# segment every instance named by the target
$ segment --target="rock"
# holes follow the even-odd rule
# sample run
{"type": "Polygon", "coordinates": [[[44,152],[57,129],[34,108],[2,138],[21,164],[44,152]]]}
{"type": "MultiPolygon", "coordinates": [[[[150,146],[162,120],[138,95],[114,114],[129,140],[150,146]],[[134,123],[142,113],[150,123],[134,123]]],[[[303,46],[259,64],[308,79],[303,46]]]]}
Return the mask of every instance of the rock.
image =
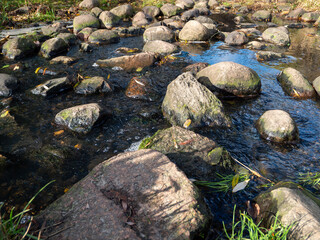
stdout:
{"type": "Polygon", "coordinates": [[[141,11],[139,12],[133,17],[132,21],[132,25],[137,27],[138,25],[138,27],[145,26],[151,23],[152,19],[152,17],[148,15],[141,11]]]}
{"type": "Polygon", "coordinates": [[[157,58],[155,54],[153,53],[139,53],[137,54],[128,56],[124,56],[108,59],[102,60],[98,60],[96,63],[101,67],[120,67],[126,71],[130,71],[138,68],[142,68],[150,66],[156,62],[157,58]]]}
{"type": "Polygon", "coordinates": [[[212,19],[210,17],[204,16],[199,16],[194,19],[195,20],[203,24],[205,23],[210,24],[215,24],[216,26],[216,22],[212,19]]]}
{"type": "Polygon", "coordinates": [[[69,46],[77,44],[76,43],[77,39],[75,35],[70,33],[61,33],[57,35],[57,38],[60,38],[64,40],[69,46]]]}
{"type": "Polygon", "coordinates": [[[248,38],[249,37],[251,39],[255,39],[259,37],[261,37],[262,33],[258,30],[255,28],[243,28],[245,29],[240,29],[238,30],[246,34],[248,38]]]}
{"type": "Polygon", "coordinates": [[[202,181],[212,181],[212,179],[217,178],[216,173],[228,172],[231,173],[238,169],[237,164],[233,160],[227,150],[217,144],[217,143],[210,139],[178,126],[173,126],[170,128],[158,131],[152,136],[144,139],[138,149],[152,149],[160,152],[164,154],[180,168],[188,177],[202,181]]]}
{"type": "Polygon", "coordinates": [[[110,10],[110,12],[119,17],[122,19],[127,18],[133,17],[134,13],[134,11],[131,5],[129,4],[123,4],[125,5],[121,5],[110,10]]]}
{"type": "Polygon", "coordinates": [[[260,11],[256,11],[252,16],[252,19],[257,21],[261,21],[270,22],[272,17],[271,11],[267,10],[258,10],[260,11]]]}
{"type": "Polygon", "coordinates": [[[189,65],[182,70],[183,72],[187,72],[189,71],[193,74],[195,75],[197,73],[203,69],[209,66],[209,64],[208,63],[200,62],[198,63],[196,63],[189,65]]]}
{"type": "Polygon", "coordinates": [[[261,90],[261,82],[259,77],[257,73],[253,70],[245,66],[232,62],[221,62],[210,66],[204,69],[197,73],[197,78],[199,82],[203,84],[207,87],[213,92],[219,96],[234,97],[253,97],[259,95],[261,90]]]}
{"type": "Polygon", "coordinates": [[[210,9],[214,9],[215,7],[219,6],[219,4],[217,0],[209,0],[208,3],[208,7],[209,5],[210,9]]]}
{"type": "Polygon", "coordinates": [[[211,11],[207,8],[197,8],[199,12],[199,15],[206,15],[207,16],[211,14],[211,11]]]}
{"type": "Polygon", "coordinates": [[[175,3],[176,6],[184,10],[188,9],[193,8],[194,4],[194,1],[192,0],[177,0],[175,3]]]}
{"type": "Polygon", "coordinates": [[[77,59],[73,57],[63,56],[59,56],[57,57],[56,57],[51,60],[50,59],[50,64],[71,64],[76,62],[77,60],[77,59]]]}
{"type": "Polygon", "coordinates": [[[280,182],[265,192],[259,195],[255,200],[260,207],[260,211],[261,215],[258,216],[257,222],[263,221],[261,226],[268,228],[272,222],[276,213],[278,214],[278,218],[285,227],[293,224],[289,234],[289,239],[297,240],[300,239],[316,240],[320,239],[320,201],[315,197],[309,191],[294,183],[288,182],[280,182]]]}
{"type": "Polygon", "coordinates": [[[177,15],[182,12],[182,9],[179,7],[169,3],[167,3],[163,5],[160,9],[164,16],[169,17],[171,17],[177,15]]]}
{"type": "Polygon", "coordinates": [[[314,80],[312,84],[313,86],[313,87],[319,96],[320,96],[320,76],[318,77],[314,80]]]}
{"type": "Polygon", "coordinates": [[[171,42],[175,40],[175,36],[172,30],[167,27],[163,26],[157,26],[155,27],[151,27],[145,30],[144,35],[143,33],[143,38],[145,42],[150,41],[156,40],[160,40],[168,42],[171,42]]]}
{"type": "Polygon", "coordinates": [[[78,38],[82,41],[87,41],[89,37],[93,32],[97,30],[96,28],[91,28],[87,27],[89,28],[85,28],[80,31],[77,35],[78,38]]]}
{"type": "Polygon", "coordinates": [[[108,11],[104,11],[99,15],[99,19],[101,23],[101,27],[103,28],[110,29],[120,23],[121,18],[112,13],[113,12],[108,11]]]}
{"type": "Polygon", "coordinates": [[[232,20],[237,24],[244,23],[246,21],[244,17],[242,16],[237,16],[232,20]]]}
{"type": "Polygon", "coordinates": [[[80,47],[80,51],[87,52],[91,52],[93,50],[92,46],[91,46],[87,43],[81,43],[80,47]]]}
{"type": "Polygon", "coordinates": [[[280,110],[269,110],[262,115],[257,122],[257,129],[261,136],[267,140],[274,142],[284,143],[288,143],[297,142],[299,136],[298,129],[295,122],[287,112],[280,110]]]}
{"type": "Polygon", "coordinates": [[[179,51],[179,48],[175,45],[164,41],[158,40],[154,40],[156,41],[149,41],[144,45],[143,50],[143,51],[148,52],[158,53],[161,54],[168,55],[179,51]]]}
{"type": "Polygon", "coordinates": [[[149,79],[145,78],[147,77],[139,76],[141,77],[133,77],[130,81],[126,90],[125,93],[127,97],[141,100],[154,101],[156,100],[158,96],[157,95],[154,90],[149,79]]]}
{"type": "Polygon", "coordinates": [[[160,9],[158,7],[154,6],[145,6],[142,10],[144,13],[154,18],[158,17],[161,13],[160,9]]]}
{"type": "Polygon", "coordinates": [[[183,41],[205,41],[209,40],[210,36],[209,31],[204,25],[199,22],[194,20],[189,20],[191,21],[188,21],[180,32],[179,35],[179,39],[183,41]]]}
{"type": "Polygon", "coordinates": [[[45,58],[51,58],[56,56],[68,50],[68,45],[63,39],[59,38],[53,38],[46,41],[41,45],[40,54],[45,58]]]}
{"type": "Polygon", "coordinates": [[[301,17],[301,20],[305,22],[316,22],[319,17],[320,17],[320,13],[318,12],[312,12],[308,13],[304,13],[301,17]]]}
{"type": "Polygon", "coordinates": [[[182,13],[181,18],[181,20],[185,21],[189,21],[189,20],[199,16],[199,10],[197,9],[192,9],[187,11],[186,11],[182,13]]]}
{"type": "Polygon", "coordinates": [[[152,239],[156,240],[165,239],[171,240],[176,239],[194,239],[207,230],[210,223],[210,216],[209,211],[201,197],[199,191],[185,175],[164,155],[154,150],[141,150],[134,152],[122,153],[96,166],[86,177],[76,184],[64,195],[42,212],[37,218],[37,222],[45,221],[49,224],[55,226],[44,232],[45,236],[54,234],[52,240],[75,239],[97,239],[110,239],[117,240],[130,239],[135,240],[142,239],[152,239]],[[68,218],[64,216],[63,212],[68,212],[68,218]],[[58,222],[63,223],[58,225],[52,224],[58,222]],[[68,227],[72,221],[73,227],[68,227]]]}
{"type": "Polygon", "coordinates": [[[208,5],[208,1],[196,1],[194,7],[192,8],[196,9],[203,8],[208,8],[209,6],[208,5]]]}
{"type": "Polygon", "coordinates": [[[248,39],[245,33],[237,31],[232,31],[234,32],[229,33],[225,39],[226,44],[233,46],[238,46],[246,44],[248,41],[248,39]]]}
{"type": "Polygon", "coordinates": [[[58,78],[49,80],[37,86],[33,89],[32,88],[31,93],[37,95],[41,95],[45,97],[47,97],[67,90],[72,89],[72,84],[71,80],[67,77],[61,77],[63,78],[58,78]]]}
{"type": "Polygon", "coordinates": [[[95,8],[92,8],[90,12],[94,14],[98,19],[100,15],[103,11],[103,10],[98,7],[93,7],[95,8]]]}
{"type": "Polygon", "coordinates": [[[300,18],[305,12],[306,14],[306,11],[305,10],[301,8],[298,8],[292,11],[290,11],[290,13],[285,17],[288,19],[292,20],[296,20],[300,18]]]}
{"type": "Polygon", "coordinates": [[[100,3],[99,5],[99,0],[83,0],[79,5],[80,8],[86,8],[91,9],[95,7],[99,7],[100,3]]]}
{"type": "Polygon", "coordinates": [[[280,46],[286,46],[286,47],[290,45],[290,38],[289,36],[283,29],[279,28],[268,28],[263,32],[262,37],[265,41],[273,43],[280,46]]]}
{"type": "Polygon", "coordinates": [[[7,74],[1,73],[0,74],[0,97],[8,97],[12,95],[12,91],[17,88],[18,84],[18,81],[16,77],[7,74]]]}
{"type": "Polygon", "coordinates": [[[293,97],[300,98],[311,98],[315,96],[315,92],[312,86],[308,81],[309,80],[305,79],[301,73],[295,69],[288,67],[283,70],[277,77],[277,79],[281,85],[285,93],[293,97]]]}
{"type": "Polygon", "coordinates": [[[113,87],[109,81],[102,77],[97,77],[99,76],[95,77],[94,77],[87,79],[82,80],[74,89],[77,94],[93,94],[98,92],[103,93],[108,93],[113,91],[113,87]]]}
{"type": "Polygon", "coordinates": [[[79,33],[82,29],[89,27],[90,28],[98,28],[100,27],[100,23],[98,18],[90,14],[88,14],[84,15],[76,16],[73,21],[73,25],[74,33],[75,34],[79,33]]]}
{"type": "Polygon", "coordinates": [[[183,126],[186,121],[190,118],[192,128],[204,126],[211,126],[209,127],[218,126],[229,127],[231,124],[231,120],[224,112],[222,103],[206,87],[200,84],[190,72],[186,72],[179,76],[168,85],[165,97],[162,104],[162,110],[166,119],[173,125],[183,126]]]}
{"type": "Polygon", "coordinates": [[[286,56],[282,53],[278,53],[270,51],[260,51],[256,53],[256,57],[258,61],[268,61],[275,60],[280,58],[284,58],[286,56]]]}
{"type": "Polygon", "coordinates": [[[89,36],[88,40],[90,43],[103,44],[109,44],[116,43],[120,42],[120,38],[118,33],[115,31],[113,30],[101,29],[96,31],[95,31],[89,36]]]}
{"type": "Polygon", "coordinates": [[[144,31],[144,29],[140,27],[136,27],[132,26],[128,28],[121,28],[117,29],[118,32],[121,37],[127,37],[138,36],[143,35],[144,31]]]}
{"type": "Polygon", "coordinates": [[[14,60],[20,59],[36,54],[37,48],[36,44],[34,42],[27,38],[22,37],[19,37],[8,40],[2,47],[2,54],[7,58],[14,60]]]}
{"type": "Polygon", "coordinates": [[[239,13],[244,14],[250,13],[249,12],[249,10],[247,6],[243,6],[239,8],[238,11],[239,13]]]}
{"type": "Polygon", "coordinates": [[[181,20],[166,19],[161,22],[165,23],[166,26],[174,31],[179,30],[183,28],[185,24],[186,23],[181,20]]]}
{"type": "Polygon", "coordinates": [[[287,28],[296,28],[298,29],[303,28],[308,26],[306,24],[298,23],[291,23],[287,25],[287,28]]]}
{"type": "Polygon", "coordinates": [[[51,25],[45,26],[44,25],[41,29],[42,33],[46,36],[55,37],[60,33],[68,33],[68,31],[65,24],[64,24],[60,22],[57,22],[51,25]]]}
{"type": "Polygon", "coordinates": [[[67,127],[73,131],[80,133],[86,133],[90,131],[91,129],[103,116],[104,115],[102,109],[98,104],[94,103],[89,103],[91,104],[87,104],[76,106],[69,108],[63,110],[56,114],[55,119],[56,124],[62,125],[67,127]]]}
{"type": "Polygon", "coordinates": [[[219,30],[218,30],[216,25],[214,24],[207,23],[203,23],[203,27],[204,26],[208,29],[209,33],[210,37],[211,35],[210,39],[211,39],[219,34],[219,30]]]}
{"type": "Polygon", "coordinates": [[[315,23],[314,26],[319,26],[320,24],[320,16],[315,23]]]}

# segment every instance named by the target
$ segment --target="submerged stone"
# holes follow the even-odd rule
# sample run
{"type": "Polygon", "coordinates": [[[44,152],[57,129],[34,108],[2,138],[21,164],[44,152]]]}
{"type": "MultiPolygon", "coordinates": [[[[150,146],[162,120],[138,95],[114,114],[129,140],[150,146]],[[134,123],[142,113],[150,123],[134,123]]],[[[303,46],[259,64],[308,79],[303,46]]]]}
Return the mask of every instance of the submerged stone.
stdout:
{"type": "Polygon", "coordinates": [[[61,77],[63,78],[58,78],[49,80],[37,86],[33,89],[30,92],[36,95],[48,96],[62,92],[68,90],[72,88],[72,85],[70,79],[67,77],[61,77]]]}
{"type": "Polygon", "coordinates": [[[282,53],[278,53],[270,51],[260,51],[256,53],[256,57],[258,61],[268,61],[275,60],[280,58],[284,58],[286,56],[282,53]]]}
{"type": "Polygon", "coordinates": [[[45,58],[51,58],[56,56],[67,51],[68,51],[68,45],[63,39],[59,38],[53,38],[46,41],[41,45],[40,54],[45,58]]]}
{"type": "Polygon", "coordinates": [[[0,73],[0,97],[8,97],[12,95],[12,91],[17,88],[18,84],[18,82],[17,78],[8,74],[0,73]]]}
{"type": "Polygon", "coordinates": [[[126,90],[125,93],[127,97],[141,100],[154,101],[158,98],[158,97],[152,86],[150,79],[142,76],[140,77],[133,77],[130,81],[126,90]]]}
{"type": "Polygon", "coordinates": [[[104,78],[102,77],[93,77],[91,78],[85,79],[78,84],[74,89],[77,94],[91,94],[99,92],[106,93],[112,92],[113,90],[111,83],[104,78]]]}

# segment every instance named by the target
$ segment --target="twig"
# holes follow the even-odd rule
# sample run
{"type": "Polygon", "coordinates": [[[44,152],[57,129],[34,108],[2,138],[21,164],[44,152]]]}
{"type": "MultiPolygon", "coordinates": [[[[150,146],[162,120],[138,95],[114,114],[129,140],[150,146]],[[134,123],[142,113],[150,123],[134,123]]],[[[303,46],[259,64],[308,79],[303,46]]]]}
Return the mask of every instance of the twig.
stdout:
{"type": "Polygon", "coordinates": [[[26,231],[22,237],[21,240],[25,238],[25,237],[28,233],[30,229],[32,223],[33,217],[32,215],[30,221],[30,222],[26,231]]]}
{"type": "Polygon", "coordinates": [[[42,229],[42,226],[40,230],[33,231],[35,232],[33,233],[39,232],[39,231],[47,229],[53,227],[57,226],[63,223],[64,222],[58,222],[58,223],[45,227],[42,229]]]}
{"type": "Polygon", "coordinates": [[[46,220],[45,220],[42,225],[39,232],[38,236],[38,240],[40,240],[41,234],[44,229],[46,224],[46,220]]]}
{"type": "Polygon", "coordinates": [[[49,238],[58,234],[72,227],[73,226],[70,226],[66,227],[46,237],[47,238],[49,238]]]}

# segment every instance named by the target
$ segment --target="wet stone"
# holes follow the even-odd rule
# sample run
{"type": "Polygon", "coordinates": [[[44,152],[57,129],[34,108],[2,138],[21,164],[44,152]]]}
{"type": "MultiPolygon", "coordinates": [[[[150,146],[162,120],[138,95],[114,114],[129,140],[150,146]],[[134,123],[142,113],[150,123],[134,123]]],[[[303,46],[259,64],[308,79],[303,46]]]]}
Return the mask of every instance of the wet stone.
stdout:
{"type": "Polygon", "coordinates": [[[200,22],[193,20],[189,20],[191,21],[188,21],[180,32],[179,35],[179,39],[183,41],[207,41],[210,37],[210,33],[208,29],[202,24],[200,22]]]}
{"type": "Polygon", "coordinates": [[[41,29],[42,33],[47,36],[54,37],[55,37],[60,33],[68,33],[68,31],[65,24],[61,23],[62,22],[58,22],[47,26],[43,26],[41,29]]]}
{"type": "Polygon", "coordinates": [[[152,17],[146,14],[142,11],[138,12],[133,18],[132,21],[132,25],[138,27],[145,26],[151,23],[152,19],[152,17]]]}
{"type": "Polygon", "coordinates": [[[99,30],[95,28],[85,28],[81,30],[77,35],[78,38],[82,41],[87,41],[89,37],[94,31],[99,30]]]}
{"type": "Polygon", "coordinates": [[[119,28],[115,30],[118,32],[118,33],[120,37],[128,37],[139,36],[144,34],[144,29],[140,27],[136,27],[132,26],[128,28],[119,28]]]}
{"type": "Polygon", "coordinates": [[[49,80],[37,86],[33,89],[30,92],[36,95],[41,95],[45,97],[55,95],[53,94],[58,94],[61,92],[68,90],[72,88],[72,84],[69,78],[67,77],[61,77],[63,78],[58,78],[49,80]]]}
{"type": "Polygon", "coordinates": [[[112,13],[113,12],[108,11],[104,11],[100,14],[99,19],[101,22],[101,27],[103,28],[110,29],[120,23],[121,18],[112,13]]]}
{"type": "Polygon", "coordinates": [[[113,87],[109,81],[102,77],[93,77],[91,78],[82,80],[74,89],[77,94],[93,94],[98,92],[103,93],[109,93],[113,91],[113,87]]]}
{"type": "Polygon", "coordinates": [[[94,14],[98,19],[100,15],[103,11],[102,9],[98,7],[93,7],[95,8],[92,8],[90,12],[94,14]]]}
{"type": "Polygon", "coordinates": [[[0,74],[0,97],[8,97],[12,95],[12,91],[18,87],[18,81],[16,77],[7,74],[1,73],[0,74]]]}
{"type": "Polygon", "coordinates": [[[318,12],[312,12],[308,13],[304,13],[301,17],[301,20],[305,22],[316,22],[319,17],[320,17],[320,13],[318,12]]]}
{"type": "Polygon", "coordinates": [[[208,63],[200,62],[198,63],[196,63],[189,65],[182,70],[183,72],[187,72],[189,71],[193,74],[195,74],[202,70],[203,69],[209,66],[209,64],[208,63]]]}
{"type": "Polygon", "coordinates": [[[63,39],[69,46],[77,44],[76,43],[77,39],[75,35],[70,33],[61,33],[57,35],[57,37],[63,39]]]}
{"type": "Polygon", "coordinates": [[[95,7],[99,7],[100,3],[99,5],[99,0],[83,0],[79,5],[80,8],[86,8],[91,9],[95,7]]]}
{"type": "Polygon", "coordinates": [[[129,4],[123,4],[125,5],[121,5],[114,8],[110,10],[110,12],[119,17],[122,19],[126,18],[133,17],[134,13],[134,11],[131,5],[129,4]]]}
{"type": "Polygon", "coordinates": [[[33,55],[37,53],[37,47],[34,42],[27,38],[21,37],[16,37],[18,38],[11,39],[6,42],[2,47],[2,52],[5,57],[14,60],[20,59],[33,55]]]}
{"type": "Polygon", "coordinates": [[[199,12],[199,15],[209,16],[211,13],[211,11],[207,8],[197,8],[199,12]]]}
{"type": "Polygon", "coordinates": [[[175,3],[176,6],[179,7],[184,10],[188,9],[193,8],[194,4],[194,1],[192,0],[177,0],[175,3]]]}
{"type": "Polygon", "coordinates": [[[245,33],[237,31],[232,31],[234,32],[229,33],[225,39],[226,44],[233,46],[238,46],[246,44],[248,41],[248,39],[245,33]]]}
{"type": "Polygon", "coordinates": [[[76,16],[73,21],[73,24],[74,34],[78,34],[81,30],[88,27],[91,28],[98,28],[100,27],[100,23],[98,18],[90,14],[88,14],[84,15],[76,16]]]}
{"type": "Polygon", "coordinates": [[[300,23],[291,23],[286,26],[289,28],[294,28],[298,29],[302,28],[307,27],[307,25],[300,23]]]}
{"type": "Polygon", "coordinates": [[[165,4],[164,4],[160,9],[164,16],[169,17],[171,17],[177,15],[182,12],[182,9],[179,7],[169,3],[165,4]]]}
{"type": "Polygon", "coordinates": [[[144,13],[154,18],[158,17],[161,13],[160,9],[158,7],[154,6],[145,6],[142,10],[144,13]]]}
{"type": "Polygon", "coordinates": [[[101,29],[94,32],[89,36],[88,40],[90,43],[103,44],[107,44],[118,43],[120,40],[119,34],[116,31],[110,30],[101,29]]]}
{"type": "Polygon", "coordinates": [[[158,97],[153,88],[151,82],[148,78],[142,76],[140,77],[133,77],[130,81],[126,90],[125,93],[127,97],[135,99],[151,101],[155,101],[158,97]]]}
{"type": "Polygon", "coordinates": [[[262,37],[265,41],[270,42],[277,45],[287,47],[290,45],[290,38],[288,34],[285,30],[280,27],[278,28],[269,28],[264,31],[262,35],[262,37]]]}
{"type": "Polygon", "coordinates": [[[318,77],[314,80],[312,84],[315,90],[320,97],[320,76],[318,77]]]}
{"type": "Polygon", "coordinates": [[[92,46],[89,45],[91,44],[85,43],[81,43],[80,47],[80,51],[87,52],[91,52],[93,50],[92,46]]]}
{"type": "Polygon", "coordinates": [[[59,38],[53,38],[46,41],[41,45],[40,54],[45,58],[51,58],[68,51],[68,45],[63,39],[59,38]]]}
{"type": "Polygon", "coordinates": [[[175,36],[172,30],[167,27],[163,26],[154,26],[156,27],[151,27],[146,29],[143,35],[143,38],[145,42],[147,41],[160,40],[169,42],[173,42],[175,40],[175,36]]]}
{"type": "Polygon", "coordinates": [[[56,57],[50,60],[50,64],[71,64],[76,62],[77,60],[77,59],[73,57],[63,56],[60,56],[56,57]]]}
{"type": "Polygon", "coordinates": [[[185,21],[189,21],[191,19],[195,18],[199,16],[199,10],[197,9],[193,9],[186,11],[182,13],[181,18],[181,20],[185,21]]]}
{"type": "Polygon", "coordinates": [[[256,12],[252,15],[252,19],[258,21],[263,21],[270,22],[272,17],[271,12],[272,11],[264,10],[260,10],[256,12]]]}
{"type": "Polygon", "coordinates": [[[152,52],[166,55],[174,53],[179,51],[179,49],[177,45],[174,45],[174,44],[159,40],[154,40],[156,41],[149,41],[144,45],[143,50],[143,51],[148,52],[152,52]]]}
{"type": "Polygon", "coordinates": [[[284,58],[286,56],[282,53],[278,53],[270,51],[260,51],[256,53],[256,57],[258,61],[268,61],[275,60],[280,58],[284,58]]]}

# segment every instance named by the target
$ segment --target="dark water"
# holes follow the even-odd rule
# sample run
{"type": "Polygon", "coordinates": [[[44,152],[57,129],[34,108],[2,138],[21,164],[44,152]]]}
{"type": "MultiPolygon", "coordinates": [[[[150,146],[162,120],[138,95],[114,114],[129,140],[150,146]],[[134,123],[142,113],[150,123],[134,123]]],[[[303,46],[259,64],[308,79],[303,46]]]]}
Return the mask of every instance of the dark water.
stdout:
{"type": "MultiPolygon", "coordinates": [[[[181,54],[175,61],[147,68],[140,72],[128,73],[121,71],[91,67],[96,60],[120,56],[115,50],[119,47],[143,47],[142,37],[123,38],[119,44],[96,47],[92,53],[81,53],[76,46],[67,55],[77,57],[81,60],[71,66],[51,65],[41,57],[33,57],[23,62],[25,70],[13,74],[22,82],[8,109],[17,122],[19,134],[10,139],[0,136],[2,149],[0,153],[7,158],[7,165],[0,169],[0,201],[5,202],[7,207],[16,206],[21,207],[45,184],[53,179],[57,181],[49,187],[37,199],[34,206],[37,211],[48,204],[64,193],[66,189],[86,175],[95,165],[127,149],[133,144],[158,130],[171,126],[163,119],[160,108],[167,84],[181,74],[182,68],[193,62],[206,62],[213,64],[224,61],[233,61],[254,69],[262,80],[262,94],[253,100],[223,101],[226,110],[232,118],[234,125],[231,129],[200,129],[196,131],[209,137],[223,146],[235,157],[274,181],[285,180],[295,180],[300,173],[320,171],[319,153],[320,137],[320,106],[319,98],[308,100],[297,100],[285,95],[277,81],[276,77],[280,70],[288,66],[293,67],[302,72],[311,83],[320,73],[320,35],[314,27],[291,31],[292,45],[286,53],[288,57],[280,61],[261,63],[256,60],[254,51],[241,48],[234,48],[223,50],[219,48],[224,42],[213,42],[209,45],[184,45],[181,54]],[[84,77],[101,76],[107,77],[110,73],[110,79],[116,87],[114,93],[88,96],[80,96],[71,91],[51,98],[45,98],[32,95],[29,90],[52,77],[34,74],[37,67],[47,67],[51,70],[59,72],[59,76],[79,74],[84,77]],[[289,112],[299,127],[300,141],[297,145],[276,145],[261,139],[254,126],[257,119],[266,111],[272,109],[281,109],[289,112]],[[73,133],[54,123],[54,116],[61,110],[72,106],[96,102],[113,112],[112,116],[101,125],[96,127],[86,135],[73,133]],[[125,96],[124,90],[131,78],[138,75],[143,75],[150,78],[159,95],[158,101],[148,102],[131,99],[125,96]],[[44,161],[48,153],[58,158],[57,162],[49,162],[44,161]],[[53,133],[63,129],[63,133],[57,136],[53,133]],[[146,112],[151,117],[145,117],[146,112]]],[[[217,219],[222,220],[233,210],[229,207],[243,200],[241,194],[234,196],[219,196],[207,197],[212,207],[219,203],[227,208],[214,209],[217,219]]],[[[1,58],[0,66],[13,63],[1,58]]],[[[254,197],[255,193],[248,190],[245,197],[254,197]]],[[[214,227],[221,228],[221,222],[214,227]]],[[[1,68],[0,72],[9,72],[1,68]]]]}

